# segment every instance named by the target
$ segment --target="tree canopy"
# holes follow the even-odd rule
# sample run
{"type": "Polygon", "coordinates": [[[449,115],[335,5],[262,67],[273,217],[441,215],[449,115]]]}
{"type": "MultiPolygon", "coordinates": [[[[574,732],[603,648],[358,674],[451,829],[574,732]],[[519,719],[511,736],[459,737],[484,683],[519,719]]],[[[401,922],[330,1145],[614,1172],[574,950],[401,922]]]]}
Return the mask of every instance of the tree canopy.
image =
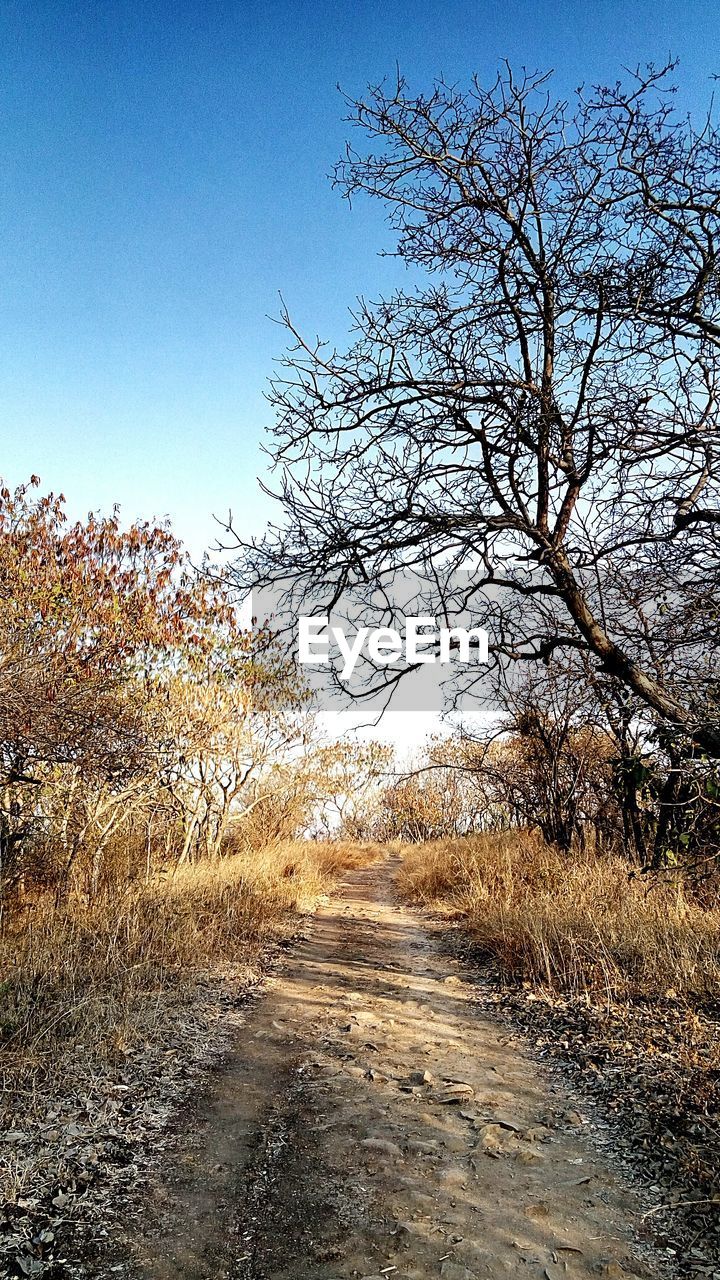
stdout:
{"type": "Polygon", "coordinates": [[[671,67],[638,72],[625,83],[578,91],[570,102],[555,98],[550,76],[503,71],[488,89],[475,80],[467,92],[441,81],[426,95],[411,93],[402,78],[350,103],[351,119],[367,140],[364,149],[349,147],[336,172],[336,183],[350,199],[365,193],[385,204],[399,255],[411,269],[412,286],[353,310],[353,337],[347,351],[303,337],[285,312],[292,343],[271,394],[278,415],[269,443],[285,517],[278,530],[247,550],[243,572],[261,582],[283,575],[324,585],[330,593],[410,567],[433,576],[433,565],[473,565],[472,604],[487,623],[497,664],[549,660],[558,650],[583,653],[644,709],[703,752],[720,755],[714,662],[719,630],[718,583],[720,516],[717,455],[720,322],[718,251],[720,204],[720,136],[711,116],[698,125],[674,111],[671,67]]]}

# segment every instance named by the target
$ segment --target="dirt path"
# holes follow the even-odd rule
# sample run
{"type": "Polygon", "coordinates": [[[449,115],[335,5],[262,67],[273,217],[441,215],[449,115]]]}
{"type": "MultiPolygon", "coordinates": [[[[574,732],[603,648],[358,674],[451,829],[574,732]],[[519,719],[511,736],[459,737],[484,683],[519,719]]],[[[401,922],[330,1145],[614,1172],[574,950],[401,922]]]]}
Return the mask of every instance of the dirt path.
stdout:
{"type": "Polygon", "coordinates": [[[464,1280],[517,1277],[545,1280],[654,1275],[632,1246],[640,1208],[635,1194],[594,1147],[587,1126],[507,1030],[481,1016],[473,1004],[473,989],[411,913],[392,904],[390,863],[355,872],[316,919],[310,938],[297,945],[248,1016],[242,1043],[213,1080],[188,1129],[173,1168],[151,1189],[144,1224],[121,1248],[130,1264],[102,1272],[117,1277],[120,1271],[149,1280],[220,1277],[236,1280],[342,1280],[352,1277],[464,1280]]]}

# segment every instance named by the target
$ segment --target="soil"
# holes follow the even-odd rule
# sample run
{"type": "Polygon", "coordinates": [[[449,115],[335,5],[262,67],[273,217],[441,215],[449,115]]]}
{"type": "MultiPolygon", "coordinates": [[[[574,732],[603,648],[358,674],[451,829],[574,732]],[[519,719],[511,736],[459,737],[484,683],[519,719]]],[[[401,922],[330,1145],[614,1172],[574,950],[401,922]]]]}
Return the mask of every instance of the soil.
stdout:
{"type": "Polygon", "coordinates": [[[128,1276],[136,1280],[347,1280],[351,1277],[458,1280],[626,1278],[668,1275],[669,1260],[653,1248],[651,1202],[602,1140],[602,1126],[585,1116],[569,1086],[537,1065],[522,1037],[481,1011],[476,999],[478,975],[447,954],[434,927],[394,901],[392,860],[353,872],[317,916],[309,937],[299,942],[267,983],[265,997],[250,1006],[236,1043],[186,1121],[172,1157],[153,1174],[135,1224],[128,1223],[98,1277],[128,1276]]]}

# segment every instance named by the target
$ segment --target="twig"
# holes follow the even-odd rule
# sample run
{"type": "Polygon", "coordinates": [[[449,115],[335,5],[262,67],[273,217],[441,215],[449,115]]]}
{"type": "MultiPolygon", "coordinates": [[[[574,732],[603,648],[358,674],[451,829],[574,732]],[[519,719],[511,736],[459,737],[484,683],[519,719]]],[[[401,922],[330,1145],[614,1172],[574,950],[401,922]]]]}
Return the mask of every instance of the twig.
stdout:
{"type": "Polygon", "coordinates": [[[681,1209],[706,1205],[716,1205],[720,1206],[720,1196],[690,1201],[683,1201],[675,1203],[665,1203],[655,1206],[642,1215],[642,1221],[656,1213],[666,1209],[681,1209]]]}

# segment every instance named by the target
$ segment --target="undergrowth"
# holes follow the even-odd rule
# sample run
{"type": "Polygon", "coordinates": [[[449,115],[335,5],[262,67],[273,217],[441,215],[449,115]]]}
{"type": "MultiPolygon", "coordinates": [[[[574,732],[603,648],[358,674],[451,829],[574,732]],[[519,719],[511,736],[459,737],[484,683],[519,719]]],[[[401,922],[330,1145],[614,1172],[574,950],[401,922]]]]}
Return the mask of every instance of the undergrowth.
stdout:
{"type": "Polygon", "coordinates": [[[9,1085],[27,1087],[62,1065],[63,1055],[71,1049],[98,1063],[126,1050],[138,1035],[147,1035],[152,1018],[161,1018],[165,1003],[191,999],[196,985],[214,971],[236,966],[257,967],[268,944],[290,931],[298,912],[307,911],[345,870],[373,859],[371,846],[294,842],[181,869],[175,874],[125,885],[90,904],[77,895],[58,907],[51,893],[30,898],[5,922],[0,941],[0,1075],[6,1098],[9,1085]]]}
{"type": "Polygon", "coordinates": [[[602,993],[611,998],[673,996],[694,1003],[720,998],[720,910],[701,905],[681,879],[659,881],[631,875],[632,867],[620,857],[560,853],[531,833],[512,832],[406,846],[399,876],[400,892],[408,900],[448,912],[465,921],[478,948],[496,963],[503,976],[571,994],[602,993]]]}

